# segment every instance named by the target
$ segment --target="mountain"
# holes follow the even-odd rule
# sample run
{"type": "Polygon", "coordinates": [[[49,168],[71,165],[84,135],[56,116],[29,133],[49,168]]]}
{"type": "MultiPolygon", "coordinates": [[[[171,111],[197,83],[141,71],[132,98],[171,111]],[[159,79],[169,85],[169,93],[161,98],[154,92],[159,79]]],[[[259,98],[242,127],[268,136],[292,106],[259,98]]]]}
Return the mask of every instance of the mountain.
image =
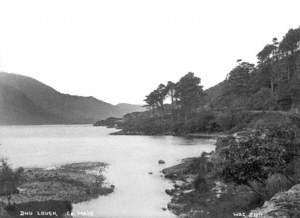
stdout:
{"type": "Polygon", "coordinates": [[[2,125],[35,124],[76,124],[93,123],[100,119],[104,119],[111,116],[120,117],[127,113],[144,110],[141,106],[128,104],[123,104],[113,105],[97,99],[93,97],[85,97],[63,94],[48,86],[32,78],[16,74],[0,73],[0,124],[2,125]]]}

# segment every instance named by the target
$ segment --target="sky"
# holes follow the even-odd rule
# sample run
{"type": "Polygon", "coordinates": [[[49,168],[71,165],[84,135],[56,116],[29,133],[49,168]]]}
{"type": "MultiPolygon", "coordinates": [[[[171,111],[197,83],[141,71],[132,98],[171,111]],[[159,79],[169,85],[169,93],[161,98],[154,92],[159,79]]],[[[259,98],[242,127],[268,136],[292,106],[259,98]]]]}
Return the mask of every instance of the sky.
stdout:
{"type": "Polygon", "coordinates": [[[186,73],[193,72],[199,77],[204,88],[208,88],[222,81],[225,77],[236,64],[237,59],[256,63],[256,54],[275,37],[281,39],[290,28],[297,28],[300,24],[300,0],[294,0],[181,0],[47,0],[0,0],[0,71],[20,74],[32,77],[64,93],[87,96],[94,96],[99,99],[115,104],[122,102],[138,104],[143,104],[144,97],[161,83],[166,83],[170,80],[176,82],[186,73]]]}

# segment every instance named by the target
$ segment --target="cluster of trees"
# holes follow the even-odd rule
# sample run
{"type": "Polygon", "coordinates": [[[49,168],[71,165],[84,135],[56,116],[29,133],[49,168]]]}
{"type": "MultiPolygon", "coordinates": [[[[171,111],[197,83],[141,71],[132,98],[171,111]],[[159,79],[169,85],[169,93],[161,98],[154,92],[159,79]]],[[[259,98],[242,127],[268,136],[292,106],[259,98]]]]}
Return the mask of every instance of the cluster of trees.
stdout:
{"type": "Polygon", "coordinates": [[[184,76],[176,83],[169,81],[167,85],[161,84],[154,90],[148,95],[146,97],[145,101],[147,104],[146,106],[150,108],[153,112],[157,111],[160,113],[164,114],[166,108],[165,105],[165,101],[168,97],[171,99],[170,108],[172,110],[168,110],[169,113],[181,112],[186,120],[190,117],[193,112],[198,108],[200,104],[203,99],[204,95],[203,87],[200,84],[201,81],[199,77],[196,77],[191,71],[184,76]]]}
{"type": "Polygon", "coordinates": [[[226,79],[226,88],[223,95],[233,94],[250,98],[254,95],[257,95],[251,99],[257,102],[257,98],[265,96],[262,101],[257,103],[249,102],[245,106],[251,109],[266,109],[287,110],[299,106],[300,86],[300,27],[296,29],[290,29],[280,43],[277,38],[273,38],[272,43],[265,46],[257,55],[258,61],[257,65],[251,64],[253,63],[244,62],[240,59],[238,60],[238,64],[228,75],[226,79]]]}

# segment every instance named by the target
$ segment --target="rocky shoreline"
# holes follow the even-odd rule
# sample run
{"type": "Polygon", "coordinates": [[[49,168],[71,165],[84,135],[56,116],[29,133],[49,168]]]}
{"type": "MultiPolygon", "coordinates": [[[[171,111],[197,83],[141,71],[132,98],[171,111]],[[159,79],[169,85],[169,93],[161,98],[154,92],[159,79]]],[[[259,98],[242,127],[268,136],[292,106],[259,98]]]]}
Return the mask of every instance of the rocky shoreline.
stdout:
{"type": "MultiPolygon", "coordinates": [[[[247,135],[243,132],[238,132],[230,136],[221,138],[216,142],[217,147],[216,151],[209,153],[205,153],[200,157],[189,158],[183,159],[181,163],[161,170],[165,177],[173,182],[173,188],[165,190],[167,194],[171,196],[171,200],[167,206],[169,210],[181,218],[225,218],[244,217],[277,218],[281,217],[292,218],[300,217],[300,188],[299,184],[300,172],[299,168],[300,158],[295,157],[293,165],[294,169],[294,177],[297,184],[292,187],[292,183],[287,185],[287,189],[284,189],[280,192],[275,192],[269,200],[263,201],[255,191],[246,185],[239,185],[228,182],[225,183],[216,176],[214,176],[214,168],[212,168],[212,162],[218,160],[218,146],[223,146],[221,143],[229,137],[233,137],[237,140],[247,140],[247,135]]],[[[280,182],[282,177],[279,176],[277,181],[280,182]]],[[[273,177],[274,181],[277,177],[273,177]]]]}
{"type": "MultiPolygon", "coordinates": [[[[44,204],[41,202],[52,202],[52,204],[58,204],[62,202],[69,202],[69,204],[87,201],[102,195],[106,195],[114,191],[114,186],[106,183],[105,178],[102,173],[107,165],[101,162],[84,162],[80,163],[75,163],[63,165],[59,167],[49,169],[35,168],[25,169],[22,184],[18,186],[18,190],[17,193],[11,195],[11,202],[13,202],[15,209],[22,207],[22,205],[30,203],[34,205],[39,204],[44,204]]],[[[3,205],[8,205],[8,200],[6,196],[0,196],[0,203],[3,205]]]]}
{"type": "Polygon", "coordinates": [[[173,188],[165,190],[166,194],[171,195],[171,199],[166,208],[176,215],[181,218],[223,218],[246,217],[242,215],[249,214],[249,210],[243,209],[249,206],[253,208],[258,206],[262,203],[253,201],[255,194],[248,188],[244,186],[235,187],[233,184],[226,184],[214,177],[210,173],[204,172],[201,176],[194,170],[196,166],[201,166],[204,168],[210,168],[210,163],[209,159],[211,154],[204,154],[200,157],[190,158],[183,159],[181,163],[161,170],[165,177],[173,182],[173,188]]]}

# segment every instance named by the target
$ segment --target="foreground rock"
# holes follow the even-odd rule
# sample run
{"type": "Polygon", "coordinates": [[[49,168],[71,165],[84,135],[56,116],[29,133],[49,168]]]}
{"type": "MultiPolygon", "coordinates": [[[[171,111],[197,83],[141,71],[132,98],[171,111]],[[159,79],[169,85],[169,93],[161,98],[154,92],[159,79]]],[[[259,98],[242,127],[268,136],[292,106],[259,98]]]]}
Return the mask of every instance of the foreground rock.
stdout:
{"type": "MultiPolygon", "coordinates": [[[[44,202],[53,202],[50,204],[61,204],[61,202],[65,202],[76,203],[89,200],[97,197],[100,195],[106,195],[114,191],[114,186],[105,183],[105,179],[101,172],[106,168],[106,164],[99,162],[85,162],[83,163],[76,163],[64,165],[54,169],[45,169],[37,168],[25,169],[24,176],[24,180],[18,188],[18,193],[11,195],[11,200],[15,205],[16,208],[22,208],[28,203],[36,205],[34,202],[43,202],[47,205],[51,205],[44,202]]],[[[0,203],[8,205],[6,196],[0,196],[0,203]]]]}
{"type": "Polygon", "coordinates": [[[166,178],[178,180],[183,180],[191,175],[188,174],[191,173],[193,166],[195,163],[197,159],[198,158],[187,158],[182,160],[182,163],[163,169],[162,172],[165,176],[166,178]]]}
{"type": "Polygon", "coordinates": [[[164,164],[167,163],[163,160],[159,160],[158,163],[160,164],[164,164]]]}
{"type": "Polygon", "coordinates": [[[253,217],[274,218],[295,218],[300,217],[300,184],[297,184],[287,191],[279,193],[278,193],[272,197],[269,201],[266,201],[262,207],[258,209],[254,210],[251,211],[248,217],[253,217]]]}

